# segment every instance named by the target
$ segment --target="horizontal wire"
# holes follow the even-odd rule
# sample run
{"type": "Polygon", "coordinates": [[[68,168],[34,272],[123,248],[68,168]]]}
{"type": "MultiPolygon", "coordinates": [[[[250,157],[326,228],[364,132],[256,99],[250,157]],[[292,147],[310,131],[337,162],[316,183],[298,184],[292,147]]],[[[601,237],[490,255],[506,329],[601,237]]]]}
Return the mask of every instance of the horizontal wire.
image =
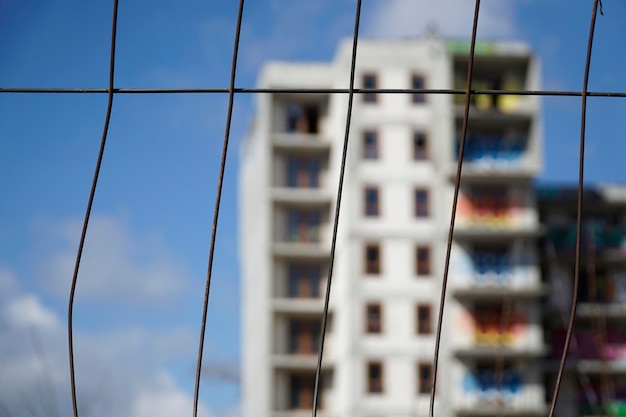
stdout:
{"type": "MultiPolygon", "coordinates": [[[[116,88],[112,90],[114,94],[228,94],[232,91],[228,88],[116,88]]],[[[254,94],[265,93],[288,94],[350,94],[351,90],[344,88],[245,88],[235,88],[231,90],[236,94],[254,94]]],[[[469,91],[473,95],[504,95],[527,96],[557,96],[582,97],[583,93],[579,91],[565,90],[492,90],[474,89],[469,91]]],[[[10,88],[0,87],[0,93],[62,94],[109,94],[109,89],[103,88],[10,88]]],[[[438,95],[465,95],[467,90],[461,89],[361,89],[355,88],[351,93],[358,94],[368,94],[372,93],[385,94],[412,94],[416,93],[438,95]]],[[[626,97],[626,92],[591,91],[586,94],[587,97],[626,97]]]]}

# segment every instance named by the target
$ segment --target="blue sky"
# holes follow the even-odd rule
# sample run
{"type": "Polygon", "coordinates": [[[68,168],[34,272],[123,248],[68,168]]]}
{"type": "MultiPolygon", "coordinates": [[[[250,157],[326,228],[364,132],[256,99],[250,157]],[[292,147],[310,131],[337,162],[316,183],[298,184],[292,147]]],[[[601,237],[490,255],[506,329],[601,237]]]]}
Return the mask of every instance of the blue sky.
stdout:
{"type": "MultiPolygon", "coordinates": [[[[92,408],[85,415],[101,412],[141,417],[167,415],[169,410],[190,410],[193,376],[214,199],[227,102],[227,95],[117,95],[77,292],[75,318],[79,400],[92,408]]],[[[69,408],[65,345],[66,302],[73,259],[97,153],[106,105],[106,95],[1,94],[0,104],[0,334],[0,386],[7,394],[4,406],[17,407],[16,398],[36,392],[43,384],[55,388],[62,411],[69,408]],[[41,344],[51,365],[45,367],[37,343],[41,344]],[[37,377],[46,369],[48,383],[37,377]]],[[[116,66],[116,87],[227,87],[238,1],[176,1],[120,1],[116,66]]],[[[67,0],[48,2],[29,0],[0,0],[0,87],[105,87],[108,79],[111,2],[67,0]]],[[[326,60],[333,58],[337,41],[352,34],[355,0],[247,0],[242,31],[237,87],[253,87],[260,65],[267,59],[326,60]]],[[[541,59],[544,89],[581,89],[591,1],[543,0],[483,0],[479,39],[515,38],[529,42],[541,59]]],[[[237,95],[216,254],[205,358],[206,365],[236,370],[239,350],[239,294],[237,247],[237,192],[238,148],[251,121],[253,107],[251,95],[237,95]]],[[[472,1],[442,0],[436,3],[424,0],[367,0],[363,2],[362,33],[364,37],[412,36],[423,33],[427,23],[435,22],[443,36],[470,37],[472,1]]],[[[626,182],[623,166],[626,100],[613,98],[590,98],[588,118],[587,178],[594,182],[626,182]]],[[[541,181],[572,182],[577,174],[580,98],[548,98],[544,99],[545,166],[541,181]]],[[[626,58],[621,41],[626,38],[626,3],[615,0],[604,0],[604,16],[598,17],[590,84],[591,90],[626,91],[626,58]]],[[[203,415],[238,415],[239,391],[233,382],[203,379],[202,399],[203,415]]]]}

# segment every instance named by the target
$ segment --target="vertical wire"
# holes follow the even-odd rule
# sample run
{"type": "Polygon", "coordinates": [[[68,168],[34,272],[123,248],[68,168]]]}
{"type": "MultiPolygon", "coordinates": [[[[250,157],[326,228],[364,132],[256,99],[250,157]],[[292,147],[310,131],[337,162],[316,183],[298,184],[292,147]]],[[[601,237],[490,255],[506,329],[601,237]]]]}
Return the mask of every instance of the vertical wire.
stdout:
{"type": "MultiPolygon", "coordinates": [[[[593,388],[588,374],[579,372],[575,372],[578,378],[579,383],[588,402],[593,409],[594,415],[599,416],[602,414],[600,406],[598,402],[598,398],[593,388]]],[[[547,253],[548,259],[550,264],[555,266],[560,273],[564,270],[559,266],[553,242],[548,242],[547,253]]],[[[571,349],[576,361],[580,359],[580,352],[578,340],[576,333],[573,332],[571,342],[571,349]]],[[[559,278],[555,283],[564,294],[563,279],[561,275],[557,274],[559,278]]],[[[567,320],[559,310],[559,315],[561,325],[565,328],[567,327],[567,320]]]]}
{"type": "Polygon", "coordinates": [[[114,78],[116,39],[118,7],[118,0],[114,0],[113,5],[110,56],[109,70],[108,97],[105,119],[98,155],[83,223],[73,273],[68,304],[68,346],[70,381],[71,398],[73,413],[74,417],[78,417],[78,411],[76,389],[73,336],[73,308],[79,270],[90,217],[96,190],[107,138],[112,109],[114,93],[114,78]]]}
{"type": "Polygon", "coordinates": [[[454,194],[445,260],[438,316],[432,372],[432,384],[429,402],[429,417],[434,417],[434,407],[441,337],[444,308],[449,269],[451,250],[459,193],[466,138],[468,125],[471,91],[471,86],[473,71],[474,57],[480,5],[480,0],[476,0],[471,38],[466,87],[465,92],[465,101],[464,114],[456,173],[454,194]]]}
{"type": "Polygon", "coordinates": [[[199,394],[203,355],[210,290],[216,238],[220,207],[223,184],[231,126],[234,101],[235,80],[238,54],[240,36],[244,5],[244,0],[240,0],[239,4],[231,67],[229,87],[229,98],[225,130],[219,172],[213,219],[206,279],[200,335],[199,342],[194,390],[193,411],[193,417],[197,417],[199,398],[199,394]]]}
{"type": "Polygon", "coordinates": [[[326,330],[327,326],[330,297],[337,238],[346,164],[350,130],[354,93],[354,88],[356,61],[361,8],[361,0],[357,0],[355,15],[349,86],[348,101],[345,131],[342,152],[340,171],[334,216],[329,265],[321,329],[319,341],[319,352],[316,366],[312,416],[316,417],[319,406],[321,378],[321,371],[326,330]]]}
{"type": "Polygon", "coordinates": [[[599,0],[594,0],[591,19],[586,57],[584,76],[582,92],[581,118],[580,139],[579,168],[577,206],[577,226],[575,256],[575,268],[572,298],[572,304],[564,346],[560,362],[553,396],[548,417],[553,417],[560,390],[565,364],[567,357],[572,334],[574,321],[576,313],[580,269],[582,216],[583,200],[584,161],[587,94],[593,40],[599,0]]]}
{"type": "MultiPolygon", "coordinates": [[[[601,364],[601,379],[602,401],[605,411],[607,402],[612,402],[615,398],[614,388],[608,374],[608,364],[604,350],[607,340],[607,325],[605,315],[601,307],[598,303],[598,290],[596,260],[595,227],[593,220],[588,222],[588,246],[587,273],[588,291],[590,298],[590,302],[593,312],[597,313],[596,324],[594,335],[594,340],[601,364]]],[[[609,415],[616,415],[609,406],[609,415]]]]}

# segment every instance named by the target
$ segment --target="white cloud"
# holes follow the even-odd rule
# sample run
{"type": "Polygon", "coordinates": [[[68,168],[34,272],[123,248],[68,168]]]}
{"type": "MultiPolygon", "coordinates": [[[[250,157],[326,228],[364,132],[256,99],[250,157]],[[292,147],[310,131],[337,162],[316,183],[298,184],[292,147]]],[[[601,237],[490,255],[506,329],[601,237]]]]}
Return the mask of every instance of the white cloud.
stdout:
{"type": "MultiPolygon", "coordinates": [[[[151,389],[145,389],[140,391],[134,401],[132,409],[132,416],[137,417],[168,417],[182,415],[190,415],[193,405],[193,399],[191,396],[177,388],[169,376],[165,374],[157,376],[158,386],[151,389]]],[[[205,407],[200,404],[198,410],[198,415],[202,417],[208,417],[211,415],[205,407]]]]}
{"type": "MultiPolygon", "coordinates": [[[[368,15],[364,30],[366,35],[378,37],[391,37],[423,35],[430,25],[434,25],[443,37],[457,37],[470,38],[475,6],[474,0],[383,0],[375,3],[368,15]]],[[[517,34],[514,7],[515,1],[491,0],[483,0],[481,4],[478,33],[479,37],[510,37],[517,34]]]]}
{"type": "MultiPolygon", "coordinates": [[[[125,222],[113,217],[100,215],[92,217],[90,223],[80,268],[77,289],[77,300],[83,301],[104,300],[122,301],[131,305],[162,304],[170,304],[182,293],[187,282],[187,278],[184,268],[167,250],[161,240],[156,235],[136,236],[131,233],[128,226],[125,222]]],[[[65,298],[68,294],[74,265],[81,223],[76,221],[50,226],[51,237],[59,241],[44,272],[43,281],[48,289],[55,294],[65,298]]]]}
{"type": "MultiPolygon", "coordinates": [[[[197,335],[183,326],[167,329],[125,328],[109,331],[74,331],[74,340],[77,390],[80,414],[85,417],[104,415],[123,415],[131,417],[155,417],[190,414],[192,405],[192,395],[181,388],[167,370],[168,365],[181,360],[190,362],[194,359],[197,335]]],[[[15,279],[14,294],[0,298],[0,362],[2,369],[0,380],[0,415],[21,415],[26,408],[33,417],[71,415],[66,330],[58,325],[59,318],[50,307],[34,294],[24,293],[15,279]]],[[[206,417],[213,415],[202,401],[199,416],[206,417]]],[[[2,274],[14,277],[13,273],[4,267],[2,274]]]]}
{"type": "Polygon", "coordinates": [[[46,328],[52,328],[58,326],[58,319],[55,313],[51,310],[44,307],[36,297],[32,295],[25,295],[9,301],[6,307],[6,313],[9,324],[18,327],[26,327],[28,326],[46,328]]]}

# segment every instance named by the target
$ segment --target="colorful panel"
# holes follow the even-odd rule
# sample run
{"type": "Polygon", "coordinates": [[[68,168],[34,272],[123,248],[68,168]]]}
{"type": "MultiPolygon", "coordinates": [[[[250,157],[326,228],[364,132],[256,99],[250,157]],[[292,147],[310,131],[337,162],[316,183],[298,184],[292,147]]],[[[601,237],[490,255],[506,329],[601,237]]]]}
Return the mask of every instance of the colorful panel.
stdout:
{"type": "Polygon", "coordinates": [[[493,345],[497,344],[514,345],[523,340],[528,329],[529,325],[525,316],[522,312],[516,311],[512,312],[508,318],[504,316],[501,308],[482,308],[472,314],[466,313],[462,314],[460,322],[460,327],[463,333],[470,336],[477,345],[493,345]]]}
{"type": "MultiPolygon", "coordinates": [[[[577,343],[577,356],[582,359],[601,359],[603,354],[605,359],[619,361],[626,360],[626,333],[618,331],[608,331],[606,338],[606,342],[602,348],[598,347],[596,336],[592,331],[585,331],[579,330],[574,333],[577,343]]],[[[564,347],[566,332],[564,330],[553,333],[552,340],[552,353],[553,357],[560,357],[562,351],[564,347]]],[[[570,351],[574,352],[574,348],[570,347],[570,351]]]]}
{"type": "Polygon", "coordinates": [[[469,372],[464,375],[462,385],[462,389],[465,394],[476,396],[477,400],[489,402],[511,401],[522,392],[523,384],[523,377],[520,371],[512,369],[504,369],[500,374],[496,373],[495,366],[491,369],[485,368],[469,372]]]}

